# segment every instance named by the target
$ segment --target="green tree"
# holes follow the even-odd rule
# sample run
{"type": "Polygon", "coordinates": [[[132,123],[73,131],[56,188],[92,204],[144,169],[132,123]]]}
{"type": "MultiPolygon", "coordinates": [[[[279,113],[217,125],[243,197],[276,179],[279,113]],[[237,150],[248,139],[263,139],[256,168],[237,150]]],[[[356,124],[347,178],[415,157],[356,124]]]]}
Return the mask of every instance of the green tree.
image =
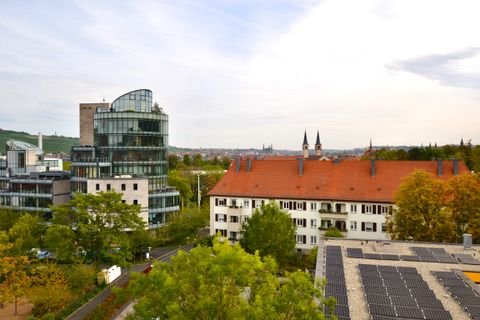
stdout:
{"type": "Polygon", "coordinates": [[[32,276],[33,284],[29,294],[29,300],[33,305],[32,312],[35,316],[40,317],[49,314],[55,314],[67,306],[68,306],[72,299],[72,295],[69,288],[67,278],[64,272],[53,263],[50,263],[41,265],[34,269],[34,272],[32,276]]]}
{"type": "Polygon", "coordinates": [[[179,161],[178,156],[174,154],[170,154],[168,157],[168,166],[170,170],[175,170],[177,167],[179,161]]]}
{"type": "Polygon", "coordinates": [[[212,247],[196,247],[188,253],[181,251],[172,259],[171,263],[157,263],[147,277],[137,273],[127,288],[138,302],[135,306],[135,312],[131,319],[260,319],[325,319],[323,312],[325,301],[320,287],[316,287],[308,274],[300,271],[285,275],[285,282],[280,283],[276,275],[276,265],[273,259],[267,257],[263,261],[258,254],[248,254],[238,245],[229,245],[226,241],[222,243],[215,239],[212,247]]]}
{"type": "Polygon", "coordinates": [[[189,154],[185,154],[183,157],[183,164],[188,167],[190,167],[192,165],[192,161],[190,156],[189,154]]]}
{"type": "Polygon", "coordinates": [[[45,227],[43,220],[35,216],[28,214],[24,214],[17,220],[13,226],[9,231],[9,236],[14,245],[13,252],[19,255],[24,255],[30,253],[31,249],[40,246],[40,241],[41,237],[44,233],[45,227]]]}
{"type": "Polygon", "coordinates": [[[74,264],[68,268],[66,274],[69,286],[72,290],[80,295],[91,290],[95,287],[96,283],[96,277],[97,273],[95,269],[92,265],[80,264],[74,264]]]}
{"type": "Polygon", "coordinates": [[[189,242],[187,240],[192,240],[197,237],[198,232],[203,228],[208,225],[209,221],[209,209],[205,207],[199,208],[183,208],[183,210],[179,212],[171,214],[169,220],[165,226],[167,233],[167,237],[179,243],[189,242]]]}
{"type": "Polygon", "coordinates": [[[0,277],[2,280],[0,284],[0,303],[7,301],[12,301],[14,304],[14,314],[17,314],[18,299],[25,296],[31,284],[31,277],[27,274],[26,269],[30,263],[27,256],[8,256],[7,254],[10,250],[12,246],[11,244],[3,245],[5,244],[0,244],[0,277]]]}
{"type": "Polygon", "coordinates": [[[55,224],[68,226],[75,231],[77,244],[87,252],[87,257],[95,261],[111,261],[123,265],[133,257],[133,245],[131,235],[135,232],[147,232],[145,229],[145,223],[140,216],[140,207],[137,205],[132,205],[122,202],[122,195],[114,192],[101,192],[97,194],[76,194],[74,198],[67,204],[55,207],[52,207],[53,215],[52,221],[55,224]]]}
{"type": "Polygon", "coordinates": [[[203,163],[203,160],[201,155],[199,154],[195,154],[192,161],[193,165],[194,166],[198,168],[202,167],[203,163]]]}
{"type": "Polygon", "coordinates": [[[54,224],[47,229],[45,235],[44,243],[46,248],[50,251],[54,253],[58,262],[63,262],[67,263],[72,262],[76,250],[75,241],[75,233],[69,226],[65,225],[54,224]]]}
{"type": "Polygon", "coordinates": [[[450,211],[455,225],[457,240],[461,239],[463,233],[471,233],[475,242],[480,242],[480,230],[476,227],[480,218],[480,177],[477,175],[467,174],[463,174],[454,177],[449,180],[447,184],[447,200],[446,205],[450,211]]]}
{"type": "Polygon", "coordinates": [[[295,227],[292,223],[291,217],[289,213],[280,209],[279,205],[274,202],[270,202],[255,210],[249,220],[242,225],[240,244],[244,247],[247,252],[253,253],[257,251],[263,256],[271,255],[283,267],[291,257],[294,252],[296,243],[295,238],[295,227]]]}
{"type": "Polygon", "coordinates": [[[21,215],[18,211],[16,212],[12,210],[5,208],[1,208],[0,206],[0,231],[9,231],[17,221],[21,215]]]}
{"type": "Polygon", "coordinates": [[[223,168],[223,169],[227,170],[230,166],[231,162],[231,159],[229,157],[225,156],[226,157],[222,157],[221,164],[223,168]]]}
{"type": "Polygon", "coordinates": [[[435,178],[430,174],[420,170],[416,170],[406,178],[397,191],[395,197],[395,202],[399,209],[388,217],[387,227],[392,239],[404,240],[427,241],[451,241],[455,239],[454,225],[451,222],[451,216],[444,210],[445,198],[445,186],[443,182],[435,178]]]}
{"type": "Polygon", "coordinates": [[[175,170],[170,170],[168,176],[168,184],[171,186],[175,187],[180,193],[180,198],[182,207],[188,206],[189,204],[190,199],[193,195],[193,193],[188,179],[182,175],[179,171],[175,170]]]}

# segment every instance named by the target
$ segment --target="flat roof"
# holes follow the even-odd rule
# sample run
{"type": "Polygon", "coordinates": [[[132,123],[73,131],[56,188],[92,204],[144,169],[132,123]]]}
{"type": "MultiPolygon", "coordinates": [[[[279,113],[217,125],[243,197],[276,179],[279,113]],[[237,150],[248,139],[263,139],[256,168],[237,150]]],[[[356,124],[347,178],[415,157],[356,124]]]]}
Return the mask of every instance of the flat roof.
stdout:
{"type": "MultiPolygon", "coordinates": [[[[444,307],[450,313],[452,318],[456,320],[466,320],[471,319],[464,306],[459,303],[436,277],[434,272],[452,272],[460,273],[467,271],[480,272],[480,246],[475,246],[471,249],[464,249],[462,244],[448,244],[369,240],[329,239],[322,240],[319,249],[319,259],[317,263],[317,272],[325,273],[325,263],[329,258],[326,248],[340,247],[343,266],[350,319],[372,319],[367,302],[364,288],[362,284],[359,265],[406,267],[414,267],[444,307]],[[396,255],[409,257],[426,252],[436,252],[448,261],[448,256],[455,260],[455,254],[459,257],[471,256],[473,259],[472,264],[476,261],[479,265],[471,264],[457,263],[447,263],[420,261],[415,261],[397,260],[381,260],[382,254],[387,258],[391,258],[396,255]],[[346,253],[349,248],[359,252],[360,248],[365,258],[355,258],[346,253]],[[320,259],[323,253],[324,259],[320,259]],[[442,254],[443,249],[446,254],[442,254]]],[[[470,281],[470,286],[480,294],[480,286],[470,281]]],[[[383,319],[396,319],[398,315],[390,318],[383,319]]],[[[425,260],[434,260],[426,257],[425,260]]],[[[401,317],[405,319],[409,317],[401,317]]]]}

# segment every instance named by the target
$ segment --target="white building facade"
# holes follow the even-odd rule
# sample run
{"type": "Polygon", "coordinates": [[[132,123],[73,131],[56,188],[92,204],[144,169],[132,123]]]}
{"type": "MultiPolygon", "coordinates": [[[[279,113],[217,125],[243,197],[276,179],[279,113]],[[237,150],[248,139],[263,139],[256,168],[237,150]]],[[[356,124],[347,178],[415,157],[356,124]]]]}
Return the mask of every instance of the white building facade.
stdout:
{"type": "Polygon", "coordinates": [[[234,242],[240,240],[242,223],[248,221],[255,209],[270,201],[275,201],[280,207],[291,215],[292,222],[296,227],[296,235],[297,249],[310,249],[316,246],[326,230],[332,226],[340,230],[346,238],[364,240],[388,240],[387,219],[395,210],[394,194],[403,179],[415,170],[424,170],[441,179],[448,179],[456,174],[469,172],[464,163],[457,161],[396,161],[366,160],[324,161],[299,159],[281,160],[256,160],[248,159],[234,161],[225,175],[210,192],[210,228],[211,236],[218,233],[234,242]]]}

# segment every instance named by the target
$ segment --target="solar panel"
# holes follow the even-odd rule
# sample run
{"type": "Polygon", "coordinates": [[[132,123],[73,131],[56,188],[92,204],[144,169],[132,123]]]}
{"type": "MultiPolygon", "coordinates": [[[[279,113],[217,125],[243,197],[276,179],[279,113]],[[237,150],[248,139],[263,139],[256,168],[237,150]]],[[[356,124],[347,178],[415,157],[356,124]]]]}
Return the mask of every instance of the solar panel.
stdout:
{"type": "Polygon", "coordinates": [[[385,316],[392,317],[396,317],[396,315],[394,307],[392,306],[385,305],[369,304],[369,308],[370,314],[375,315],[385,316]]]}
{"type": "Polygon", "coordinates": [[[480,317],[480,306],[467,306],[466,309],[473,317],[480,317]]]}
{"type": "Polygon", "coordinates": [[[348,299],[347,295],[334,295],[331,297],[335,298],[337,306],[338,305],[348,305],[348,299]]]}
{"type": "Polygon", "coordinates": [[[391,296],[391,300],[393,305],[396,306],[402,306],[413,307],[417,307],[417,304],[414,298],[410,297],[400,296],[391,296]]]}
{"type": "Polygon", "coordinates": [[[332,313],[338,316],[345,317],[350,317],[349,308],[347,305],[336,305],[335,307],[335,311],[332,313]]]}
{"type": "Polygon", "coordinates": [[[396,261],[400,260],[399,255],[391,254],[381,254],[382,260],[389,260],[396,261]]]}
{"type": "Polygon", "coordinates": [[[420,258],[418,256],[414,255],[402,255],[400,256],[401,260],[406,261],[420,261],[420,258]]]}
{"type": "Polygon", "coordinates": [[[371,295],[366,295],[366,300],[368,304],[391,305],[391,302],[389,297],[385,295],[377,295],[369,294],[371,295]]]}
{"type": "Polygon", "coordinates": [[[381,272],[392,272],[397,273],[398,271],[396,267],[392,266],[383,266],[381,265],[376,268],[381,272]]]}
{"type": "Polygon", "coordinates": [[[451,314],[447,311],[446,310],[432,309],[423,309],[423,311],[426,320],[452,320],[451,314]]]}
{"type": "Polygon", "coordinates": [[[416,298],[417,303],[420,308],[437,309],[443,310],[444,308],[442,304],[438,299],[434,298],[416,298]]]}
{"type": "Polygon", "coordinates": [[[364,286],[364,290],[366,294],[386,295],[387,295],[387,292],[385,287],[375,286],[364,286]]]}
{"type": "Polygon", "coordinates": [[[346,295],[347,293],[346,287],[345,286],[337,285],[331,285],[327,284],[325,288],[325,293],[327,296],[336,295],[346,295]]]}
{"type": "Polygon", "coordinates": [[[400,306],[396,306],[395,309],[398,317],[400,317],[412,319],[424,319],[424,317],[423,313],[420,309],[416,308],[406,307],[400,306]]]}
{"type": "Polygon", "coordinates": [[[470,306],[468,305],[475,306],[479,306],[480,304],[480,297],[476,296],[459,296],[455,297],[458,301],[461,304],[465,306],[470,306]]]}
{"type": "Polygon", "coordinates": [[[364,253],[364,257],[365,259],[369,259],[382,260],[382,256],[381,254],[369,253],[364,253]]]}
{"type": "Polygon", "coordinates": [[[387,293],[391,296],[411,296],[411,294],[409,290],[405,287],[388,287],[387,289],[387,293]]]}
{"type": "Polygon", "coordinates": [[[399,272],[403,274],[418,274],[418,272],[416,268],[412,267],[397,266],[398,273],[399,272]]]}

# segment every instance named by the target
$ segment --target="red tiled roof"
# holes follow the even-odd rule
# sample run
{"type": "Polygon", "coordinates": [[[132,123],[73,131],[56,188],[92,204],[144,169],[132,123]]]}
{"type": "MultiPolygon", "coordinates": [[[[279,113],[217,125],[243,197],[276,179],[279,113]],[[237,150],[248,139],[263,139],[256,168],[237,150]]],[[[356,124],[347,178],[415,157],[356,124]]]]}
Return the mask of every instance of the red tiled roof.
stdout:
{"type": "MultiPolygon", "coordinates": [[[[371,177],[371,160],[345,160],[340,162],[307,160],[303,161],[303,175],[299,176],[299,160],[251,160],[251,170],[247,173],[247,161],[242,159],[239,172],[236,172],[236,164],[234,160],[224,176],[209,193],[210,196],[225,196],[296,199],[313,199],[376,202],[393,202],[394,194],[402,179],[417,169],[426,171],[441,179],[450,179],[453,175],[453,160],[442,160],[443,175],[438,177],[438,161],[375,161],[375,176],[371,177]]],[[[470,172],[463,162],[458,161],[459,174],[470,172]]]]}

